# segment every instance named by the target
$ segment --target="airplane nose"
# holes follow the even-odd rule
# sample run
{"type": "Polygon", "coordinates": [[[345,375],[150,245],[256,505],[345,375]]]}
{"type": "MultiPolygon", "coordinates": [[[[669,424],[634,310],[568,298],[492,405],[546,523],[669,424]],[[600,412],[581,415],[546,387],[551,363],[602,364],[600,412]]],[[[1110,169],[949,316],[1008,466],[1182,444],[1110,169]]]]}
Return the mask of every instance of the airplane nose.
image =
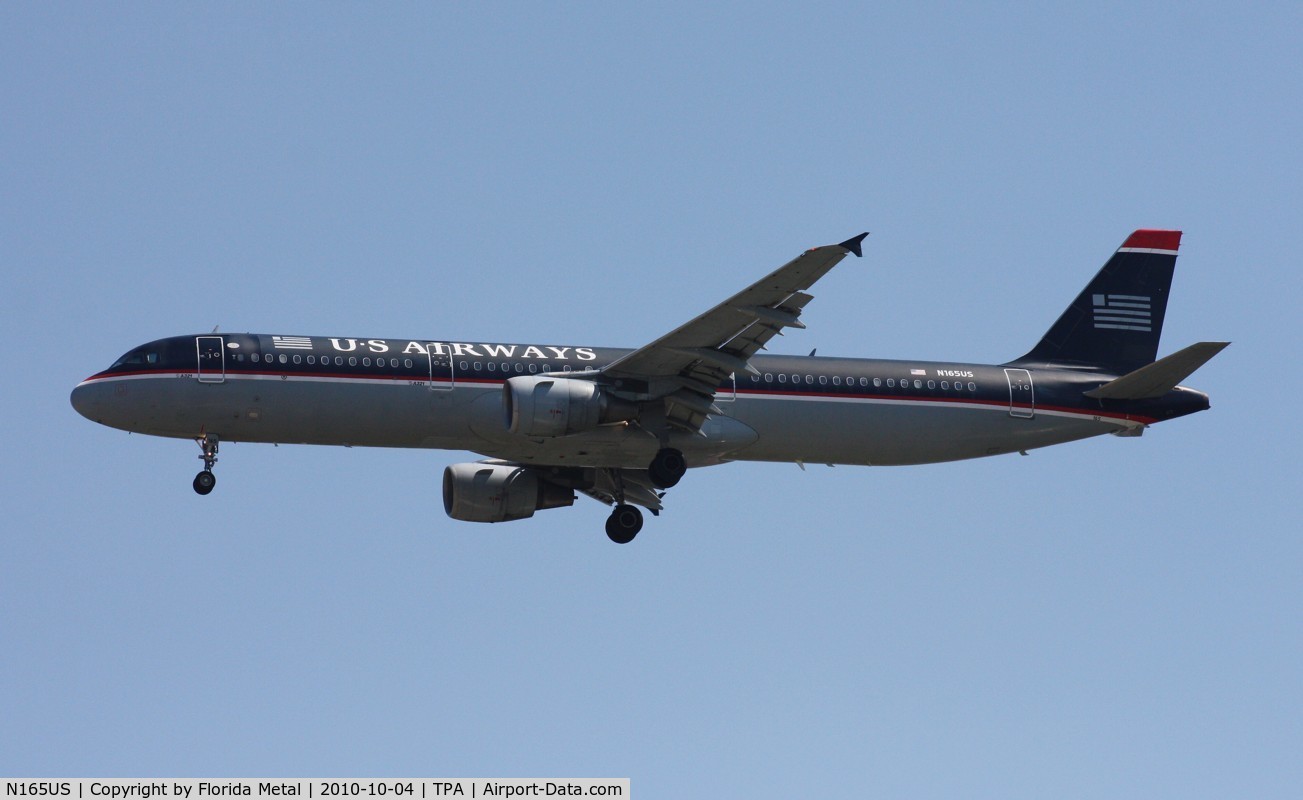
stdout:
{"type": "Polygon", "coordinates": [[[96,392],[95,387],[82,384],[74,388],[70,396],[70,401],[74,409],[83,416],[94,421],[96,418],[95,413],[98,403],[95,398],[96,392]]]}

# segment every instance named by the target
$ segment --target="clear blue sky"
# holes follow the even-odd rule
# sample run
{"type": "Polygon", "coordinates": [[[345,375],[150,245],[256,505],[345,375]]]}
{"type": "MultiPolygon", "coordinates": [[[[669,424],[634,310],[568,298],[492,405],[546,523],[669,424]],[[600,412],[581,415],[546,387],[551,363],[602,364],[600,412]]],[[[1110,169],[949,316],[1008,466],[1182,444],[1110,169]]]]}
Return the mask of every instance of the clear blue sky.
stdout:
{"type": "Polygon", "coordinates": [[[1281,797],[1303,786],[1303,544],[1299,531],[1299,227],[1303,205],[1303,14],[1297,4],[1099,3],[1058,11],[1041,4],[637,4],[11,4],[0,5],[0,334],[4,343],[0,623],[0,775],[629,776],[637,797],[1281,797]],[[898,470],[743,464],[691,473],[632,547],[610,545],[596,502],[509,525],[477,526],[446,519],[439,496],[441,468],[469,454],[235,445],[222,449],[217,492],[201,499],[189,489],[198,451],[191,442],[133,436],[90,424],[68,406],[70,388],[139,342],[211,330],[637,346],[669,330],[807,248],[871,230],[863,259],[842,262],[777,352],[1000,362],[1022,354],[1133,228],[1186,230],[1161,352],[1206,339],[1235,342],[1190,382],[1212,395],[1212,411],[1152,428],[1142,439],[1105,438],[1010,457],[898,470]]]}

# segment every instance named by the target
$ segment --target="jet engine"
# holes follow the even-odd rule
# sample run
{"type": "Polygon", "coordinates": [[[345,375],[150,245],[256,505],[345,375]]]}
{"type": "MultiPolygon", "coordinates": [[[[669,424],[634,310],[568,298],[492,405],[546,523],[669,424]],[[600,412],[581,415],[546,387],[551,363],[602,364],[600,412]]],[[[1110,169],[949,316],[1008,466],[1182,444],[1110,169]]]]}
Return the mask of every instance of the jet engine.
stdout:
{"type": "Polygon", "coordinates": [[[601,424],[623,421],[637,417],[637,407],[633,403],[612,396],[600,386],[591,381],[545,376],[518,376],[505,381],[503,398],[506,426],[511,433],[525,436],[555,437],[587,431],[601,424]]]}
{"type": "Polygon", "coordinates": [[[536,471],[527,467],[479,462],[454,464],[445,469],[443,479],[443,497],[446,514],[455,519],[476,522],[497,522],[530,518],[536,510],[572,506],[576,498],[573,490],[541,479],[536,471]]]}

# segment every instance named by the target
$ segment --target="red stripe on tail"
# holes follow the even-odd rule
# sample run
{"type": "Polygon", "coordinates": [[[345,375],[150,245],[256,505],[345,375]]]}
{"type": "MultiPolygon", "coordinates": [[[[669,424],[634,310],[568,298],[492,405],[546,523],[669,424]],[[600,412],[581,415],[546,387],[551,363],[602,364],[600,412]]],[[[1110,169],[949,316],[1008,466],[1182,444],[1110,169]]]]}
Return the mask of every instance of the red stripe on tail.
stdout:
{"type": "Polygon", "coordinates": [[[1166,230],[1140,229],[1132,233],[1121,247],[1130,248],[1151,249],[1177,251],[1179,247],[1182,232],[1177,230],[1166,230]]]}

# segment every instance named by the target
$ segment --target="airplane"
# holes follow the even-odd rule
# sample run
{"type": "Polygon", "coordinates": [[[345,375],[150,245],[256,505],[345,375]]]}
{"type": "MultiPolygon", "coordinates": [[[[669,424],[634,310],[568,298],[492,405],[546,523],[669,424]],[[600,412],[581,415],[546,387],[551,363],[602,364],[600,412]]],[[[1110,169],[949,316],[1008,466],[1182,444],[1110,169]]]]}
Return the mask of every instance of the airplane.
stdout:
{"type": "Polygon", "coordinates": [[[486,458],[445,467],[442,483],[445,510],[454,520],[500,522],[530,518],[536,511],[571,506],[580,492],[612,507],[605,531],[614,543],[630,543],[643,527],[642,509],[659,516],[667,490],[679,483],[688,468],[743,461],[860,465],[924,464],[1015,453],[1100,435],[1139,436],[1150,425],[1210,408],[1207,394],[1178,385],[1230,343],[1201,342],[1156,359],[1181,232],[1143,228],[1130,234],[1030,352],[1007,363],[988,364],[760,354],[775,336],[805,327],[801,319],[813,285],[849,254],[861,258],[864,235],[806,251],[762,279],[667,334],[637,349],[407,339],[215,333],[168,337],[136,347],[73,389],[70,402],[85,418],[120,430],[197,441],[204,466],[192,483],[200,496],[212,492],[221,441],[468,450],[486,458]]]}

